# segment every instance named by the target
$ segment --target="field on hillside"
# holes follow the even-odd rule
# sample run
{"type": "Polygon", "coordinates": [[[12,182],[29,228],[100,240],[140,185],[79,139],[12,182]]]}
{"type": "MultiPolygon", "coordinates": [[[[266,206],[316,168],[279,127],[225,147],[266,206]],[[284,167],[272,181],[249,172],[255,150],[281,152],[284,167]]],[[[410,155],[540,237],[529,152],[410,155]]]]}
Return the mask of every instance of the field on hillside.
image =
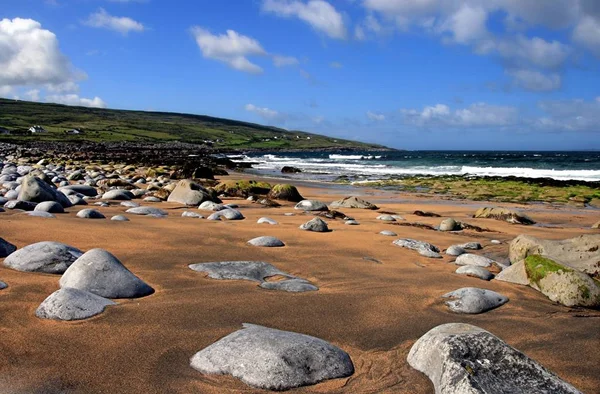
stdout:
{"type": "Polygon", "coordinates": [[[0,127],[9,130],[10,134],[0,134],[0,142],[55,141],[146,141],[150,142],[177,141],[206,144],[219,148],[246,149],[306,149],[329,148],[352,149],[383,149],[380,146],[327,137],[299,131],[289,131],[279,128],[232,120],[199,115],[76,107],[54,104],[29,102],[14,100],[0,99],[0,127]],[[41,125],[48,133],[30,135],[25,132],[33,125],[41,125]],[[83,135],[67,135],[65,131],[76,128],[84,131],[83,135]]]}

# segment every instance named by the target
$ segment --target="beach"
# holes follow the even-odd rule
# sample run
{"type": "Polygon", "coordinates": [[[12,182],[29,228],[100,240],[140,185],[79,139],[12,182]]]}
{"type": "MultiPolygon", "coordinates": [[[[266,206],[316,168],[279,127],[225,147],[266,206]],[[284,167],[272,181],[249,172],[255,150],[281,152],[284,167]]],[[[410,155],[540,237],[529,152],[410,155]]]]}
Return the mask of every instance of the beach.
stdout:
{"type": "MultiPolygon", "coordinates": [[[[246,219],[238,221],[212,221],[180,217],[183,210],[201,211],[172,202],[142,203],[168,211],[168,217],[130,216],[130,223],[76,218],[77,206],[53,219],[30,217],[14,211],[0,214],[0,234],[19,248],[40,241],[60,241],[85,251],[100,247],[114,254],[126,267],[155,289],[155,294],[140,298],[120,300],[101,314],[86,320],[70,322],[36,318],[35,310],[49,294],[59,289],[59,275],[19,272],[0,265],[0,279],[10,286],[0,292],[0,391],[8,393],[178,393],[263,392],[227,375],[205,375],[189,367],[192,355],[248,323],[310,335],[327,341],[349,353],[356,369],[354,375],[288,391],[303,393],[432,393],[434,389],[429,379],[406,363],[408,352],[417,339],[439,324],[459,322],[468,323],[487,330],[585,393],[596,393],[600,385],[598,345],[600,312],[592,309],[564,307],[529,287],[494,280],[489,282],[456,274],[452,255],[433,260],[392,244],[396,238],[411,238],[426,241],[446,250],[447,246],[473,241],[483,244],[478,253],[502,262],[508,259],[508,243],[521,233],[547,239],[563,239],[599,232],[590,228],[600,217],[599,209],[543,204],[501,204],[522,210],[539,224],[531,226],[516,225],[496,220],[471,218],[476,209],[488,205],[485,201],[451,200],[411,193],[305,182],[296,183],[303,197],[328,203],[353,194],[378,205],[381,210],[397,213],[407,221],[437,226],[447,216],[491,231],[444,232],[377,221],[378,212],[364,209],[339,209],[360,223],[357,227],[345,225],[343,220],[326,219],[331,232],[321,234],[297,229],[314,215],[293,209],[295,203],[279,201],[283,206],[270,209],[242,198],[223,198],[224,203],[236,203],[246,219]],[[189,264],[237,260],[267,262],[286,272],[306,279],[320,288],[317,292],[291,293],[260,289],[255,282],[239,280],[215,280],[188,268],[189,264]],[[496,291],[511,299],[505,305],[481,314],[459,314],[449,311],[441,295],[469,285],[496,291]],[[246,244],[249,239],[265,235],[277,237],[286,244],[281,248],[259,248],[246,244]],[[416,210],[438,213],[442,218],[414,216],[416,210]],[[278,225],[256,224],[264,216],[277,220],[278,225]],[[398,237],[380,236],[379,231],[392,230],[398,237]]],[[[124,213],[126,208],[113,201],[109,207],[95,207],[107,217],[124,213]]],[[[235,173],[220,180],[259,179],[247,174],[235,173]]]]}

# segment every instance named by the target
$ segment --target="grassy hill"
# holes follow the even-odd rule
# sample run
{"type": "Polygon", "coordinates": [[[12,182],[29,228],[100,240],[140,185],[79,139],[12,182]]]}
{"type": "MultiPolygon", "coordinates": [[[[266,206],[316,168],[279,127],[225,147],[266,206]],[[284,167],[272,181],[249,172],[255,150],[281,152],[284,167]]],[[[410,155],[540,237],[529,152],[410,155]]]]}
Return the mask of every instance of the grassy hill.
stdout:
{"type": "Polygon", "coordinates": [[[90,108],[30,102],[16,100],[0,99],[0,128],[8,129],[11,134],[0,134],[0,142],[57,141],[83,141],[104,142],[117,141],[160,142],[177,141],[202,144],[207,142],[216,148],[227,149],[307,149],[328,148],[351,149],[387,149],[382,146],[339,139],[298,131],[292,131],[250,123],[199,115],[90,108]],[[30,135],[25,131],[34,125],[41,125],[48,133],[30,135]],[[84,130],[83,135],[68,135],[64,132],[74,128],[84,130]]]}

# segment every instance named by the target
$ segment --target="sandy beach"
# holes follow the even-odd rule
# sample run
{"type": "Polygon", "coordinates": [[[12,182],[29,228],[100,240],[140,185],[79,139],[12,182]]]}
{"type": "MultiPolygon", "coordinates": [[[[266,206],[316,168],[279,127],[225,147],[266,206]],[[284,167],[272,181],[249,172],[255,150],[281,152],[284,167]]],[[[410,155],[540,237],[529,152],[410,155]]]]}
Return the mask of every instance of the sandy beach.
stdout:
{"type": "MultiPolygon", "coordinates": [[[[173,203],[143,203],[167,210],[170,216],[163,219],[129,215],[131,222],[77,219],[78,206],[54,219],[29,217],[13,211],[0,214],[0,235],[20,248],[39,241],[59,241],[86,251],[93,248],[104,248],[119,258],[123,264],[157,291],[152,296],[122,301],[94,318],[73,322],[38,319],[34,311],[47,296],[59,288],[59,275],[17,272],[0,265],[0,279],[10,286],[0,292],[0,393],[191,393],[260,392],[229,376],[206,376],[191,368],[188,361],[197,352],[248,323],[311,335],[325,340],[347,351],[357,369],[351,377],[295,389],[289,392],[316,393],[433,393],[433,386],[426,376],[407,365],[407,354],[414,342],[430,329],[443,323],[464,322],[484,328],[535,360],[586,394],[600,391],[600,357],[597,346],[600,342],[600,311],[560,306],[532,288],[499,281],[487,281],[455,274],[454,258],[430,259],[391,244],[397,237],[424,240],[444,249],[453,244],[475,241],[485,246],[479,253],[501,261],[508,257],[508,242],[521,233],[548,239],[562,239],[599,232],[589,227],[599,219],[600,210],[544,205],[501,204],[519,208],[539,223],[533,226],[514,225],[495,220],[470,218],[484,202],[457,201],[363,188],[335,187],[302,182],[297,185],[303,197],[328,202],[353,194],[403,216],[407,221],[436,225],[446,216],[491,230],[487,232],[462,231],[449,233],[389,224],[376,220],[378,212],[358,209],[339,209],[361,223],[350,227],[340,220],[327,220],[331,233],[312,233],[297,229],[313,216],[293,209],[294,204],[283,202],[280,208],[267,208],[243,199],[224,199],[224,203],[235,203],[247,219],[240,221],[211,221],[180,217],[184,209],[205,213],[173,203]],[[188,264],[239,260],[263,261],[317,284],[319,291],[296,294],[265,290],[250,281],[214,280],[189,269],[188,264]],[[487,288],[507,296],[511,300],[501,307],[479,315],[466,315],[449,312],[440,295],[467,286],[487,288]],[[259,248],[248,245],[247,240],[264,235],[276,236],[287,244],[282,248],[259,248]],[[443,218],[416,217],[414,210],[433,211],[443,218]],[[279,225],[256,224],[257,219],[266,216],[278,221],[279,225]],[[381,230],[395,231],[399,237],[379,236],[381,230]],[[492,239],[503,241],[500,245],[491,244],[492,239]]],[[[127,210],[116,202],[105,208],[94,207],[109,217],[127,210]]],[[[238,173],[222,179],[248,178],[238,173]]]]}

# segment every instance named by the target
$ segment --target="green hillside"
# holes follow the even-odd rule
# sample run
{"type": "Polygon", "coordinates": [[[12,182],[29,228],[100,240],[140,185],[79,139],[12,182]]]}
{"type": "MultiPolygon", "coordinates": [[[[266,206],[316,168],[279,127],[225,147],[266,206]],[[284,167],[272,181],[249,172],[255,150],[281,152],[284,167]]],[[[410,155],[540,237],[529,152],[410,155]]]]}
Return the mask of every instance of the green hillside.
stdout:
{"type": "Polygon", "coordinates": [[[289,131],[273,127],[238,121],[199,115],[90,108],[14,100],[0,99],[0,127],[8,130],[10,134],[0,133],[0,142],[57,141],[92,141],[96,142],[117,141],[155,142],[178,141],[192,143],[206,143],[216,148],[247,149],[305,149],[328,148],[353,149],[386,149],[381,146],[344,140],[298,131],[289,131]],[[48,132],[32,135],[26,131],[33,125],[40,125],[48,132]],[[76,128],[84,131],[83,135],[67,135],[64,131],[76,128]]]}

